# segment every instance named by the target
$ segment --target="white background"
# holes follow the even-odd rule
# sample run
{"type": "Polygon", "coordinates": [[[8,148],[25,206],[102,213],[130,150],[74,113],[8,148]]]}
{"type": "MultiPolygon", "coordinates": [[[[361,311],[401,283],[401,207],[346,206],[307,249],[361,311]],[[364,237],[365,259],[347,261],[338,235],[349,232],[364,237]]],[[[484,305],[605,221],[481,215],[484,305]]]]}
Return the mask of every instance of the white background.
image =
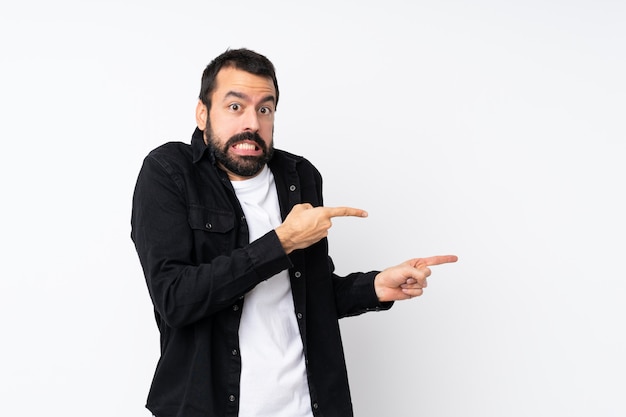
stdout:
{"type": "Polygon", "coordinates": [[[158,336],[145,283],[128,233],[133,186],[143,157],[151,149],[169,140],[190,141],[202,68],[227,47],[250,47],[268,56],[276,64],[281,93],[276,122],[275,146],[306,156],[324,173],[326,205],[351,205],[369,210],[368,219],[337,219],[331,233],[331,251],[340,273],[385,268],[415,256],[455,253],[461,259],[455,264],[435,267],[424,297],[397,304],[391,311],[342,320],[356,416],[410,417],[491,416],[626,416],[625,268],[626,232],[624,193],[626,145],[626,5],[618,0],[434,1],[320,1],[303,3],[272,1],[40,1],[3,2],[0,8],[0,152],[2,268],[0,286],[1,351],[0,362],[0,414],[10,416],[149,416],[144,404],[158,354],[158,336]]]}

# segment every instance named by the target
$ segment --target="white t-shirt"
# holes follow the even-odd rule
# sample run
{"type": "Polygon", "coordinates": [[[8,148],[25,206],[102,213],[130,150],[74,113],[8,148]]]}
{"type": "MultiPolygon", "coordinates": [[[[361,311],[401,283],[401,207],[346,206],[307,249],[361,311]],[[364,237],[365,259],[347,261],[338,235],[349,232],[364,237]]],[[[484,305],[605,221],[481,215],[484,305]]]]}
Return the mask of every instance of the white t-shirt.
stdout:
{"type": "MultiPolygon", "coordinates": [[[[242,363],[239,417],[275,417],[279,416],[300,417],[312,417],[311,405],[302,344],[296,317],[288,272],[285,270],[261,283],[245,295],[239,332],[240,350],[242,363]]],[[[254,241],[282,223],[279,204],[273,175],[266,165],[258,175],[248,180],[231,182],[241,205],[248,224],[250,241],[254,241]]]]}

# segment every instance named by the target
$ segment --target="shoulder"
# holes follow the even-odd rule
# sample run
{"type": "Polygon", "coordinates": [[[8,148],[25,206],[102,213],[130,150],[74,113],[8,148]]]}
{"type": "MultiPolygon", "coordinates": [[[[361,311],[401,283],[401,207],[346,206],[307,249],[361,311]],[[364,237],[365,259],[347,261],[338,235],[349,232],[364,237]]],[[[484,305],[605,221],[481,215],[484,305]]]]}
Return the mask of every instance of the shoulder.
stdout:
{"type": "Polygon", "coordinates": [[[299,172],[310,172],[316,176],[320,176],[320,174],[316,167],[307,159],[305,157],[298,155],[280,149],[276,149],[272,159],[271,164],[279,167],[285,169],[294,169],[299,172]]]}
{"type": "Polygon", "coordinates": [[[148,153],[147,158],[164,159],[187,159],[191,160],[192,153],[192,149],[191,145],[186,143],[180,142],[176,142],[172,141],[163,144],[155,148],[148,153]]]}
{"type": "Polygon", "coordinates": [[[167,142],[150,151],[144,160],[144,164],[156,164],[168,171],[182,169],[192,165],[193,154],[191,145],[181,142],[167,142]]]}

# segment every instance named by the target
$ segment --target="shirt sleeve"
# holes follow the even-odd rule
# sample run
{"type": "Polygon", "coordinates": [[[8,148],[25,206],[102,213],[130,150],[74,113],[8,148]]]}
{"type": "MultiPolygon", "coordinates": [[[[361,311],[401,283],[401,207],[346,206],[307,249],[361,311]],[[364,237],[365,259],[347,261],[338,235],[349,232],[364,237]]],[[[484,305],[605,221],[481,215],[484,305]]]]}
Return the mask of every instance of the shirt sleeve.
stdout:
{"type": "MultiPolygon", "coordinates": [[[[381,311],[390,309],[393,305],[393,302],[380,302],[377,297],[374,286],[374,280],[379,271],[371,271],[369,272],[356,272],[343,277],[337,275],[333,273],[333,283],[337,310],[339,318],[358,315],[372,311],[381,311]]],[[[331,269],[335,269],[334,268],[330,259],[331,269]]]]}
{"type": "Polygon", "coordinates": [[[189,208],[185,197],[183,178],[162,162],[147,156],[138,177],[133,198],[131,221],[131,236],[136,248],[155,310],[170,327],[180,327],[188,325],[216,313],[229,306],[260,282],[290,267],[291,263],[274,230],[245,246],[224,254],[217,254],[207,263],[198,260],[194,231],[189,224],[189,208]]]}

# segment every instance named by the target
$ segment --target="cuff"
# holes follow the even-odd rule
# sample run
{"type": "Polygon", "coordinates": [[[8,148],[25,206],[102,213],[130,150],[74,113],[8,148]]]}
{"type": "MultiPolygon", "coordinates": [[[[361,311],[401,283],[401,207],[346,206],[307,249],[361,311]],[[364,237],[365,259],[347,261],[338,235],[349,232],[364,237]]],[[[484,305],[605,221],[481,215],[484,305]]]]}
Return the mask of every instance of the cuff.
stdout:
{"type": "Polygon", "coordinates": [[[263,236],[248,245],[246,249],[252,263],[253,268],[259,276],[265,279],[275,275],[284,270],[291,268],[292,264],[288,256],[282,246],[275,231],[273,230],[263,236]]]}

